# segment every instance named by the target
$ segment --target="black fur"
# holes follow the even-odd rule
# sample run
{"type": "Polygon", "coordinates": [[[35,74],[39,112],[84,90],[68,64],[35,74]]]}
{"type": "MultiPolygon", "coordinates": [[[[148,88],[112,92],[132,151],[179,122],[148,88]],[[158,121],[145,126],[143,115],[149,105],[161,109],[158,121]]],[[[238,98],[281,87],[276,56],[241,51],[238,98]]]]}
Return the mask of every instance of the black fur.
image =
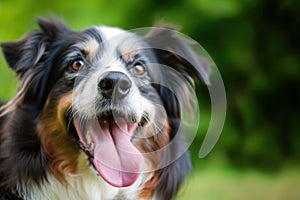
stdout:
{"type": "Polygon", "coordinates": [[[36,130],[36,126],[43,107],[49,92],[59,76],[60,70],[54,69],[53,64],[58,53],[63,50],[62,48],[69,39],[72,32],[64,25],[58,21],[52,22],[43,20],[39,20],[39,25],[42,31],[35,31],[29,34],[23,39],[17,42],[10,42],[1,44],[4,56],[11,68],[16,71],[17,75],[21,82],[20,87],[25,86],[23,98],[18,100],[15,109],[0,118],[1,121],[7,118],[1,128],[0,133],[1,138],[0,147],[0,172],[1,176],[0,183],[0,190],[3,194],[3,191],[17,195],[15,190],[18,183],[26,184],[26,180],[31,179],[38,183],[44,180],[47,167],[47,156],[41,146],[36,130]]]}
{"type": "MultiPolygon", "coordinates": [[[[4,56],[8,64],[16,73],[20,81],[20,95],[15,97],[13,109],[0,110],[0,199],[21,199],[16,189],[17,184],[26,185],[26,180],[33,179],[38,185],[46,181],[47,164],[49,158],[42,146],[36,130],[43,109],[50,92],[53,97],[48,106],[53,106],[52,103],[60,96],[55,96],[71,90],[74,84],[74,80],[62,79],[69,61],[64,56],[68,51],[72,51],[71,46],[86,34],[94,38],[101,44],[101,36],[90,29],[80,32],[73,32],[63,23],[57,20],[46,20],[40,19],[38,23],[41,30],[34,31],[20,41],[1,44],[4,56]]],[[[158,63],[171,67],[183,76],[179,78],[175,73],[164,69],[155,69],[152,78],[158,79],[157,83],[150,88],[141,88],[141,93],[150,99],[158,93],[167,114],[170,127],[170,139],[175,141],[173,147],[164,153],[162,161],[177,157],[186,146],[183,139],[184,134],[180,128],[181,116],[181,106],[185,106],[189,111],[188,88],[193,85],[191,78],[209,84],[209,70],[204,61],[201,61],[188,45],[187,41],[179,37],[174,37],[170,31],[157,28],[143,39],[150,45],[158,63]],[[161,50],[163,48],[171,51],[161,50]],[[177,134],[180,136],[174,139],[177,134]]],[[[159,173],[160,178],[154,189],[157,199],[172,199],[178,190],[184,178],[191,170],[190,154],[186,152],[173,163],[161,169],[159,173]]]]}
{"type": "Polygon", "coordinates": [[[189,41],[174,35],[173,28],[159,27],[154,29],[147,35],[146,40],[155,54],[158,63],[168,67],[160,69],[162,76],[160,79],[160,84],[155,86],[157,89],[163,102],[164,107],[166,110],[171,130],[169,134],[171,140],[177,135],[179,134],[179,140],[178,138],[174,141],[176,144],[164,154],[165,160],[176,157],[182,152],[186,152],[179,157],[176,161],[166,167],[162,168],[160,172],[160,179],[157,185],[156,192],[157,199],[172,199],[177,192],[187,174],[191,171],[192,167],[189,152],[184,150],[187,145],[183,142],[184,134],[180,128],[181,118],[181,108],[185,106],[188,111],[193,112],[189,106],[188,98],[185,98],[188,92],[186,87],[194,87],[191,78],[209,85],[209,66],[207,61],[198,57],[189,46],[189,41]],[[170,71],[169,67],[174,69],[182,77],[178,77],[174,72],[170,71]]]}

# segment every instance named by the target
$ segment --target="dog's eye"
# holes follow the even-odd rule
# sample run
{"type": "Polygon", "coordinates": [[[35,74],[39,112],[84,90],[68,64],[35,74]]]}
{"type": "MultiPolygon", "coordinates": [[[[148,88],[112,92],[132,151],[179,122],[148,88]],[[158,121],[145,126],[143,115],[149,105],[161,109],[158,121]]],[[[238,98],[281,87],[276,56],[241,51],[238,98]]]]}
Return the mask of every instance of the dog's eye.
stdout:
{"type": "Polygon", "coordinates": [[[133,74],[137,76],[141,76],[145,74],[146,71],[143,63],[137,62],[139,63],[135,63],[131,70],[133,74]]]}
{"type": "Polygon", "coordinates": [[[71,66],[72,70],[77,71],[79,71],[84,65],[84,61],[81,59],[78,59],[74,60],[71,64],[71,66]]]}

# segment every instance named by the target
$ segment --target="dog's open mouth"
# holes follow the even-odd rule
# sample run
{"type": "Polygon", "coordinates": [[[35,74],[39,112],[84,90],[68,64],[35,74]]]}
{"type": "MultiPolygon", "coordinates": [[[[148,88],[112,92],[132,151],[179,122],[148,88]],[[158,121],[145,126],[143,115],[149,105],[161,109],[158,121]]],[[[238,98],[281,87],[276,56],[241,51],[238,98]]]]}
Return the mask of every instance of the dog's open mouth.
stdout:
{"type": "Polygon", "coordinates": [[[78,118],[73,121],[78,135],[81,148],[88,154],[91,162],[102,178],[111,185],[117,187],[124,187],[132,185],[138,177],[142,169],[144,161],[142,155],[135,146],[131,143],[131,139],[139,124],[121,115],[112,115],[107,113],[99,115],[97,118],[82,123],[78,118]]]}

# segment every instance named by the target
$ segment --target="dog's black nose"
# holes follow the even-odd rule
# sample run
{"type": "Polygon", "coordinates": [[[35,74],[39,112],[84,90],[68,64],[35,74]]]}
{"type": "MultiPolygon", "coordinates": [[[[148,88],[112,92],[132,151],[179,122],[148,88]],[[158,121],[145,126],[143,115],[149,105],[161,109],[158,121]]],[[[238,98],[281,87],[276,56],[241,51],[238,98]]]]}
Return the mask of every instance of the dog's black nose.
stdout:
{"type": "Polygon", "coordinates": [[[98,84],[98,88],[102,95],[107,98],[111,99],[112,98],[121,99],[125,97],[129,92],[132,85],[132,83],[128,77],[128,76],[121,72],[109,72],[100,79],[98,84]]]}

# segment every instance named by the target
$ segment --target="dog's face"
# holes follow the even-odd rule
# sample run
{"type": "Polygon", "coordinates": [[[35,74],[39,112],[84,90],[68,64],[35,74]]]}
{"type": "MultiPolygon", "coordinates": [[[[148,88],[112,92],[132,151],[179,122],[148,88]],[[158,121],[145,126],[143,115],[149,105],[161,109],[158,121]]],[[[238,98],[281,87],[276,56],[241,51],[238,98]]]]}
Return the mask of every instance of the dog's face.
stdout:
{"type": "MultiPolygon", "coordinates": [[[[188,160],[177,161],[173,164],[174,170],[166,169],[165,162],[172,157],[180,157],[184,152],[178,153],[174,146],[163,153],[158,151],[170,143],[180,131],[181,112],[183,107],[189,109],[190,97],[190,86],[192,77],[208,84],[208,68],[188,46],[187,41],[173,35],[170,29],[156,27],[146,36],[141,36],[119,29],[102,26],[88,29],[78,32],[71,31],[66,25],[58,21],[39,20],[41,31],[34,31],[18,42],[2,44],[4,55],[9,65],[15,70],[20,81],[20,85],[17,95],[5,108],[4,114],[11,112],[19,106],[30,112],[30,116],[34,122],[32,126],[40,138],[42,147],[46,154],[47,166],[50,172],[59,179],[63,179],[66,173],[76,173],[78,166],[78,156],[84,154],[92,169],[111,185],[118,187],[132,186],[141,172],[154,171],[164,167],[157,174],[156,182],[150,181],[153,186],[162,186],[161,193],[170,190],[173,194],[179,183],[174,182],[174,186],[165,186],[159,177],[170,176],[180,176],[186,171],[184,162],[190,163],[188,160]]],[[[185,142],[175,141],[180,150],[185,142]]]]}
{"type": "MultiPolygon", "coordinates": [[[[166,120],[166,115],[162,115],[161,110],[155,110],[162,107],[162,103],[159,94],[152,84],[156,76],[154,68],[155,56],[149,49],[142,49],[147,44],[139,37],[116,28],[98,27],[82,33],[79,40],[74,40],[64,48],[64,55],[57,60],[57,66],[64,67],[63,75],[53,87],[53,93],[48,98],[48,103],[58,105],[57,97],[63,102],[68,101],[69,117],[66,121],[70,132],[78,138],[79,145],[89,157],[90,161],[100,175],[109,183],[114,186],[121,187],[128,186],[134,183],[138,176],[144,169],[143,150],[137,146],[141,138],[153,137],[157,132],[151,130],[159,124],[154,119],[166,120]],[[54,91],[66,87],[68,91],[54,91]],[[70,128],[73,124],[75,129],[70,128]]],[[[62,111],[61,115],[66,115],[66,111],[62,111]]]]}

